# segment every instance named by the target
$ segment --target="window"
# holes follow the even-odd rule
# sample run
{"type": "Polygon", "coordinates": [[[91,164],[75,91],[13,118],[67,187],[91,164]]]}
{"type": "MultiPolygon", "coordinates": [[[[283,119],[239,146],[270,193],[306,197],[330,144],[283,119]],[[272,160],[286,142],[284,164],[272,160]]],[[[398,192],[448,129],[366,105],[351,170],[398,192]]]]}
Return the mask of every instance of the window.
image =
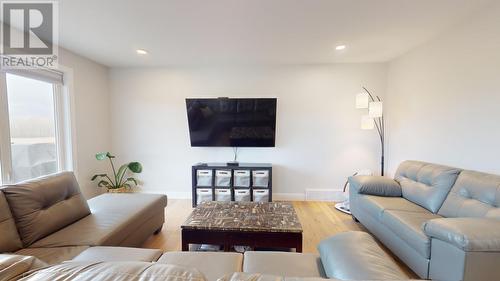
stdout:
{"type": "Polygon", "coordinates": [[[0,158],[2,179],[2,183],[14,183],[54,173],[72,168],[66,158],[71,154],[67,149],[71,147],[68,143],[69,119],[67,107],[69,103],[65,102],[62,80],[53,79],[59,76],[46,72],[53,76],[48,76],[43,72],[29,71],[20,73],[2,73],[0,78],[2,83],[0,98],[1,115],[0,124],[0,158]]]}

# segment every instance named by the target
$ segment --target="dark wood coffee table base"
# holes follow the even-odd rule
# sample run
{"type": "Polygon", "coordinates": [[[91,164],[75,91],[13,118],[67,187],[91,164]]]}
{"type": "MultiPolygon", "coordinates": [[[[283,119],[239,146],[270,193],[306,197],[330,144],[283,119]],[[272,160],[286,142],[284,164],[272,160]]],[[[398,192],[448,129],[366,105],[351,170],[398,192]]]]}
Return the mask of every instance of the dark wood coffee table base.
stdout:
{"type": "Polygon", "coordinates": [[[225,251],[230,251],[233,246],[268,247],[271,248],[295,248],[296,252],[302,252],[302,233],[288,232],[272,232],[250,231],[224,231],[214,230],[192,229],[182,229],[182,251],[189,251],[189,244],[205,244],[222,245],[225,251]]]}

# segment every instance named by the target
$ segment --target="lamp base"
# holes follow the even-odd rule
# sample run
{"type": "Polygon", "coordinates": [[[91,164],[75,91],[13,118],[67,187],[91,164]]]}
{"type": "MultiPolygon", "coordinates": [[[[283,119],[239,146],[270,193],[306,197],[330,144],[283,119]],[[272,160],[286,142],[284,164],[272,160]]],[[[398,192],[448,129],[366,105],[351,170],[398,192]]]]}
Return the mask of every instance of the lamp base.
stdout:
{"type": "Polygon", "coordinates": [[[342,202],[341,202],[334,205],[337,210],[346,214],[351,215],[349,200],[347,200],[342,202]]]}

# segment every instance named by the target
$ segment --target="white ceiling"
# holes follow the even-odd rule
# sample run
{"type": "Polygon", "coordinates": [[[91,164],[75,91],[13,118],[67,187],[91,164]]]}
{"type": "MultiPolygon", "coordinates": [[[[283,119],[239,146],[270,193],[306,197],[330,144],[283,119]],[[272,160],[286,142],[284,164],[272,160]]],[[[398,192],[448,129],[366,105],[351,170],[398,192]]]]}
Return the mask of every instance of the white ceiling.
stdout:
{"type": "Polygon", "coordinates": [[[383,62],[397,57],[465,19],[494,0],[146,0],[65,0],[60,2],[60,42],[61,46],[106,65],[113,67],[228,64],[290,64],[352,62],[383,62]],[[147,49],[150,54],[146,56],[138,56],[134,51],[139,48],[147,49]],[[334,51],[337,44],[345,44],[349,47],[343,51],[334,51]]]}

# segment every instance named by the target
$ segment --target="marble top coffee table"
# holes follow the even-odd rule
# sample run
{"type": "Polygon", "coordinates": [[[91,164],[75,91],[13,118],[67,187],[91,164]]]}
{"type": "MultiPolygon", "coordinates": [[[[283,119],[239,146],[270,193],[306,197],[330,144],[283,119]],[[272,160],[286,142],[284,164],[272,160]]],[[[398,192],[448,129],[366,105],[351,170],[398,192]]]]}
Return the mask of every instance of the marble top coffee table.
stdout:
{"type": "Polygon", "coordinates": [[[233,246],[244,246],[274,248],[294,248],[298,252],[302,252],[302,227],[299,221],[294,208],[290,203],[280,202],[206,202],[196,207],[186,221],[181,225],[182,235],[182,251],[188,251],[190,244],[206,244],[223,245],[225,251],[230,251],[233,246]]]}

